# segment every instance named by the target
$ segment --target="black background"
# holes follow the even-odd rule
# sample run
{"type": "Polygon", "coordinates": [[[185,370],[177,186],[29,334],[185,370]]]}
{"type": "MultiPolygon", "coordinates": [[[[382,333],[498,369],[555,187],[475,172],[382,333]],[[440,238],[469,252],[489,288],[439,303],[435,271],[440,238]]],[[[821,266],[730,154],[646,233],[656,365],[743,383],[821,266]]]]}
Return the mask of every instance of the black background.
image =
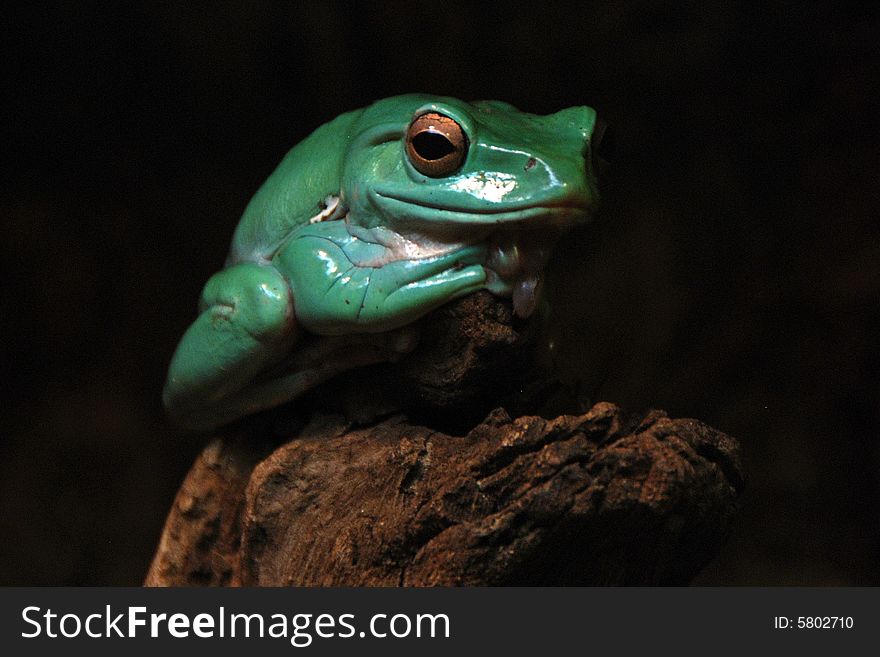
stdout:
{"type": "Polygon", "coordinates": [[[600,398],[634,409],[650,406],[701,419],[741,439],[751,478],[735,531],[720,557],[697,580],[703,584],[880,584],[880,348],[880,226],[877,215],[880,149],[873,133],[880,108],[873,91],[880,83],[877,16],[862,9],[804,3],[634,2],[580,4],[431,2],[321,3],[60,3],[5,10],[2,160],[2,412],[0,416],[0,584],[138,584],[144,575],[175,489],[205,438],[174,431],[164,421],[158,396],[173,346],[193,316],[200,287],[224,259],[229,237],[247,200],[288,148],[329,118],[388,95],[413,91],[505,100],[539,114],[578,104],[597,106],[617,129],[618,153],[597,221],[558,249],[549,281],[570,369],[600,398]]]}

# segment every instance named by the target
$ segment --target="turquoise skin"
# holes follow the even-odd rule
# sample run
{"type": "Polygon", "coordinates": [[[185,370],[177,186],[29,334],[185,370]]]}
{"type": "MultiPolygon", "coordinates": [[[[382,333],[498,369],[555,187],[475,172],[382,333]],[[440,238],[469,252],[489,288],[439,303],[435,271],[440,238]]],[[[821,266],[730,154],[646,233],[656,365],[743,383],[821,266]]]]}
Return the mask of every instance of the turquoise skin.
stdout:
{"type": "Polygon", "coordinates": [[[173,357],[162,397],[171,420],[191,429],[207,430],[286,402],[319,383],[353,368],[397,358],[414,348],[419,334],[413,322],[446,302],[481,289],[512,298],[517,315],[527,316],[534,310],[542,271],[554,241],[568,228],[588,218],[597,199],[594,133],[600,134],[594,109],[576,106],[548,116],[529,115],[497,100],[467,103],[451,98],[404,94],[337,117],[293,148],[251,200],[234,234],[226,267],[206,282],[196,320],[185,333],[173,357]]]}

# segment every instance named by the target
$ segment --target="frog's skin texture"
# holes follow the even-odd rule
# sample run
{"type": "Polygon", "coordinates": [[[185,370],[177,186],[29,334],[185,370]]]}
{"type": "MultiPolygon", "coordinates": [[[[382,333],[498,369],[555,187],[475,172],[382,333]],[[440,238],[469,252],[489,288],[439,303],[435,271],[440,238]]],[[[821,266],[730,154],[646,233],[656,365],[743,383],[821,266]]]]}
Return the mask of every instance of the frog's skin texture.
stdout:
{"type": "Polygon", "coordinates": [[[199,315],[182,339],[172,359],[163,397],[170,418],[189,428],[206,430],[288,401],[322,381],[356,367],[397,358],[416,346],[415,320],[449,301],[480,289],[512,298],[517,315],[528,316],[534,309],[543,266],[555,239],[563,230],[588,218],[596,201],[594,132],[599,133],[595,110],[578,106],[545,116],[523,113],[506,103],[491,101],[468,103],[446,97],[407,95],[383,100],[326,123],[289,152],[247,206],[234,235],[226,267],[209,279],[200,298],[199,315]]]}

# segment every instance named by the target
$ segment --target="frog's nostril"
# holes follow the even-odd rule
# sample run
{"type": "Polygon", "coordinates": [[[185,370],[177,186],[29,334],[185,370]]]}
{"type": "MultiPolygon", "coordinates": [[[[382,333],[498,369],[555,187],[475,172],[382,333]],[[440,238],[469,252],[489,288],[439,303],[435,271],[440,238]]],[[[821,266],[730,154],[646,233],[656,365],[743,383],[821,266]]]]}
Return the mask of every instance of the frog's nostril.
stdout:
{"type": "Polygon", "coordinates": [[[603,172],[614,160],[615,142],[613,133],[608,125],[600,119],[595,127],[591,147],[593,170],[597,172],[603,172]]]}

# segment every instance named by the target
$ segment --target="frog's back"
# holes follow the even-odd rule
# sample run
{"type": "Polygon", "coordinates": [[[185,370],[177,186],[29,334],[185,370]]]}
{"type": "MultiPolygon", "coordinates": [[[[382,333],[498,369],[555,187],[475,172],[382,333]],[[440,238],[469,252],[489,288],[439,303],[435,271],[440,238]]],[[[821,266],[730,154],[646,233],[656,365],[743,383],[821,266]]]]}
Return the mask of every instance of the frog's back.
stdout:
{"type": "Polygon", "coordinates": [[[321,210],[321,203],[325,198],[339,193],[342,168],[347,147],[352,137],[352,128],[363,110],[356,110],[341,115],[320,127],[289,151],[282,161],[252,198],[245,210],[234,234],[227,265],[248,261],[263,262],[268,261],[291,232],[304,225],[321,210]]]}

